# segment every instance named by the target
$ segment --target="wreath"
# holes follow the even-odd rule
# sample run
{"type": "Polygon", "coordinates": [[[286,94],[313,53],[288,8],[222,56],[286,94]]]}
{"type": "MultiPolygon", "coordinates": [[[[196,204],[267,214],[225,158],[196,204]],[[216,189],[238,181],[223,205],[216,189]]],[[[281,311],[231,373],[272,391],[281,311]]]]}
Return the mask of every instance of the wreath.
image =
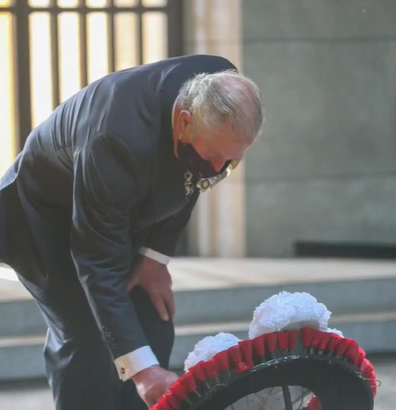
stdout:
{"type": "Polygon", "coordinates": [[[332,312],[308,293],[296,293],[282,292],[269,298],[254,310],[253,317],[248,333],[249,340],[240,340],[234,334],[221,332],[214,336],[208,336],[198,342],[185,360],[184,368],[185,372],[162,398],[152,410],[220,410],[229,407],[245,409],[258,403],[260,409],[341,410],[372,410],[374,398],[377,392],[377,381],[373,366],[367,358],[365,352],[355,341],[346,337],[338,330],[327,327],[332,312]],[[305,395],[311,391],[314,394],[302,408],[297,401],[303,403],[305,395]],[[264,388],[266,392],[259,394],[264,388]]]}

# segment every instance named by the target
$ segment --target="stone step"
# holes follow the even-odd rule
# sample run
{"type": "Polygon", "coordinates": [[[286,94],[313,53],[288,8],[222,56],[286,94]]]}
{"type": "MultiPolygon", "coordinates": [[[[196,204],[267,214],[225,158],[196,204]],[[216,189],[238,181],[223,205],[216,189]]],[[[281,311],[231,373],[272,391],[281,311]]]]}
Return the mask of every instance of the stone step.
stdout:
{"type": "MultiPolygon", "coordinates": [[[[392,311],[376,312],[362,314],[337,315],[332,318],[330,325],[342,331],[344,335],[357,341],[361,347],[365,349],[367,353],[384,353],[396,351],[396,310],[392,311]]],[[[0,382],[45,377],[42,352],[45,336],[27,336],[0,338],[0,382]]],[[[249,321],[202,324],[176,326],[176,339],[171,361],[171,367],[176,370],[183,367],[184,361],[188,354],[193,349],[195,344],[205,336],[214,335],[220,331],[230,332],[242,339],[246,339],[249,321]]]]}
{"type": "MultiPolygon", "coordinates": [[[[176,325],[188,325],[198,323],[212,323],[236,321],[246,321],[251,319],[254,308],[267,298],[283,290],[292,292],[301,291],[309,292],[328,307],[334,314],[347,314],[388,311],[396,310],[396,265],[388,262],[330,261],[301,260],[283,261],[253,260],[185,260],[181,259],[172,263],[170,268],[173,277],[177,310],[176,325]]],[[[44,333],[46,327],[36,305],[10,269],[0,268],[0,337],[7,336],[35,335],[44,333]]]]}

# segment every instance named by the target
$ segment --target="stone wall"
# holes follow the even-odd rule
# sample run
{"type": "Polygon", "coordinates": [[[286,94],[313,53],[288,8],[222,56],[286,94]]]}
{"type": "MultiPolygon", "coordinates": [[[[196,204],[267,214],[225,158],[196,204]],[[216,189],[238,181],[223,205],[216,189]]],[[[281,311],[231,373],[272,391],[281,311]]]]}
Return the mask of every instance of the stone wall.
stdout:
{"type": "Polygon", "coordinates": [[[312,241],[346,243],[359,242],[376,244],[389,243],[396,244],[396,0],[243,0],[243,70],[261,86],[266,102],[267,118],[262,139],[249,152],[245,167],[247,255],[263,257],[292,257],[295,241],[312,241]]]}

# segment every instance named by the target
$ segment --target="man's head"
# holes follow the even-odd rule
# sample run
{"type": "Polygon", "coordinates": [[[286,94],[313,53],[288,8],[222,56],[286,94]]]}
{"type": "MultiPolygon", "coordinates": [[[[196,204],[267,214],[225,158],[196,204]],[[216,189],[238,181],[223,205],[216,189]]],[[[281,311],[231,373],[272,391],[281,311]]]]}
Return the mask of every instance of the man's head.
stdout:
{"type": "MultiPolygon", "coordinates": [[[[219,173],[230,160],[240,161],[247,150],[258,137],[264,120],[264,110],[262,97],[259,88],[249,79],[233,70],[228,70],[213,74],[198,74],[183,85],[176,100],[173,121],[176,153],[182,161],[185,156],[193,156],[186,161],[197,162],[201,159],[208,162],[215,172],[219,173]]],[[[211,175],[200,175],[206,177],[211,175]]]]}

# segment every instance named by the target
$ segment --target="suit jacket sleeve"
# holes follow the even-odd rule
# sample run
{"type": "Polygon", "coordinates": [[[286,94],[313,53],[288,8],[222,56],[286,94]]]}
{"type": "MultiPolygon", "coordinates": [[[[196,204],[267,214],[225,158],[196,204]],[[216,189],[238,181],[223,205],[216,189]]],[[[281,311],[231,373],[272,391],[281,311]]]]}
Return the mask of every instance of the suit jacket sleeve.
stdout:
{"type": "Polygon", "coordinates": [[[186,206],[179,212],[175,215],[154,226],[151,231],[145,246],[146,247],[162,254],[172,257],[174,256],[180,234],[187,224],[190,218],[199,196],[199,191],[196,189],[186,206]]]}
{"type": "Polygon", "coordinates": [[[129,233],[129,211],[136,201],[137,189],[133,176],[131,156],[128,149],[120,138],[108,135],[99,135],[89,139],[74,155],[74,198],[71,237],[71,253],[81,282],[95,317],[112,352],[114,359],[148,344],[136,315],[133,303],[130,299],[127,291],[126,280],[131,268],[131,262],[137,252],[131,241],[129,233]]]}

